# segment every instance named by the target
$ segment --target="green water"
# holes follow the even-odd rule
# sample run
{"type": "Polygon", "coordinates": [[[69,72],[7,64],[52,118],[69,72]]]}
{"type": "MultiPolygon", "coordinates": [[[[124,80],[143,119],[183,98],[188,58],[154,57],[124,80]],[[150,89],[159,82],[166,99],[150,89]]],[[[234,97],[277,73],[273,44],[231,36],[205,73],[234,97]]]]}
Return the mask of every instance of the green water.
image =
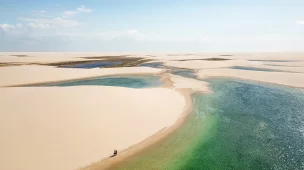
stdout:
{"type": "Polygon", "coordinates": [[[196,78],[197,76],[195,75],[193,70],[183,69],[172,68],[171,70],[171,74],[176,75],[177,75],[188,78],[196,78]]]}
{"type": "Polygon", "coordinates": [[[304,169],[304,90],[272,85],[264,85],[256,83],[229,79],[215,79],[209,81],[215,93],[205,95],[201,94],[197,94],[193,95],[194,111],[185,122],[183,126],[171,135],[165,140],[145,150],[133,157],[111,169],[138,170],[142,169],[149,170],[211,170],[215,169],[224,170],[243,170],[247,169],[258,170],[300,170],[304,169]]]}
{"type": "Polygon", "coordinates": [[[71,81],[67,82],[54,83],[45,85],[44,86],[93,86],[116,86],[134,88],[144,88],[157,87],[161,86],[162,82],[161,83],[160,77],[156,76],[113,76],[109,77],[103,77],[88,79],[71,81]]]}

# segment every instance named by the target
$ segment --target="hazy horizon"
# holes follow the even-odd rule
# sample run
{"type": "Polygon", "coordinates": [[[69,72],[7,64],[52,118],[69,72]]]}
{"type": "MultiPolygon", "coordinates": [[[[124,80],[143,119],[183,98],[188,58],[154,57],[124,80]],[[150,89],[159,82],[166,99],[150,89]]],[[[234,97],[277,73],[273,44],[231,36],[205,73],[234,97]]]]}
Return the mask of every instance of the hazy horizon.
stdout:
{"type": "Polygon", "coordinates": [[[51,52],[160,52],[265,52],[304,52],[303,46],[304,42],[304,1],[298,0],[249,0],[245,2],[240,2],[236,0],[216,0],[211,2],[204,0],[190,0],[186,2],[179,0],[155,0],[139,1],[115,0],[111,1],[103,0],[73,0],[67,0],[63,2],[58,0],[47,0],[38,2],[33,0],[22,1],[14,0],[0,0],[0,52],[51,52]]]}

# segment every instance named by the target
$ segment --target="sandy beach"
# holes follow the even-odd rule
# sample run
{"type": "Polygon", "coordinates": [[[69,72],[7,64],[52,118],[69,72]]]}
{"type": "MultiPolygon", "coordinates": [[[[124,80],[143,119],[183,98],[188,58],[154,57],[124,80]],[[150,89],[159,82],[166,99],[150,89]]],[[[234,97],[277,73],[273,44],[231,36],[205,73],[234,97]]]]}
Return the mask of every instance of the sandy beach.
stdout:
{"type": "Polygon", "coordinates": [[[114,158],[111,163],[129,156],[128,154],[139,150],[169,134],[182,120],[191,107],[189,96],[190,92],[202,92],[207,93],[213,90],[202,79],[217,77],[229,77],[303,88],[304,84],[304,53],[197,53],[189,55],[183,54],[145,53],[0,53],[0,62],[9,65],[0,67],[0,130],[4,140],[0,140],[0,158],[1,162],[0,169],[13,170],[19,169],[26,170],[71,170],[85,168],[102,169],[106,166],[99,160],[107,159],[112,153],[114,149],[127,152],[114,158]],[[84,69],[72,68],[60,68],[55,66],[39,65],[40,64],[67,61],[79,61],[90,60],[81,57],[106,56],[111,57],[115,56],[138,57],[149,59],[153,62],[163,62],[165,66],[191,70],[199,79],[188,78],[178,75],[168,74],[166,68],[136,67],[101,68],[84,69]],[[97,86],[52,87],[9,87],[29,84],[46,83],[115,75],[157,75],[164,76],[165,85],[159,88],[137,89],[117,87],[97,86]],[[233,69],[235,66],[259,68],[281,71],[261,71],[233,69]],[[21,66],[9,66],[10,63],[17,63],[21,66]],[[155,135],[162,131],[162,137],[155,135]],[[128,150],[129,147],[138,148],[134,150],[128,150]],[[17,55],[26,55],[21,57],[17,55]]]}
{"type": "Polygon", "coordinates": [[[66,88],[56,87],[36,87],[0,88],[1,98],[1,133],[3,137],[0,143],[0,147],[3,153],[0,157],[1,161],[1,169],[44,169],[49,170],[56,169],[61,170],[76,169],[110,156],[114,149],[121,151],[151,136],[166,127],[170,127],[176,121],[183,111],[185,107],[185,100],[182,95],[172,90],[166,89],[134,89],[114,87],[88,87],[70,87],[66,88]]]}

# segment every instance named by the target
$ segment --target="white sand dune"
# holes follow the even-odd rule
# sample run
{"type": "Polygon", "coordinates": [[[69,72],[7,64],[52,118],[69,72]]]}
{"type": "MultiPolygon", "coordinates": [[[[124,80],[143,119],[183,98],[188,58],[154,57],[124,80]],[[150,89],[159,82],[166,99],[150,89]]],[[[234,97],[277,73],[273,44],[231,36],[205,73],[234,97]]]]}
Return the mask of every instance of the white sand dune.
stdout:
{"type": "MultiPolygon", "coordinates": [[[[2,136],[0,142],[0,169],[11,170],[71,170],[82,167],[106,157],[110,156],[114,149],[123,150],[146,139],[160,130],[173,124],[178,120],[186,107],[186,97],[175,91],[178,89],[189,88],[195,91],[208,92],[208,84],[202,81],[171,75],[169,79],[173,85],[172,89],[159,88],[145,89],[133,89],[117,87],[87,86],[63,87],[16,87],[12,88],[3,86],[60,81],[121,74],[161,74],[164,70],[145,67],[122,68],[86,69],[60,68],[47,66],[29,65],[27,66],[20,66],[0,67],[0,125],[0,132],[2,136]]],[[[156,62],[162,61],[169,66],[192,69],[197,70],[199,78],[226,77],[238,78],[297,87],[304,87],[304,72],[303,67],[287,67],[291,66],[302,66],[304,59],[304,53],[196,53],[192,54],[142,53],[0,53],[0,63],[19,62],[23,63],[34,62],[40,63],[66,61],[84,60],[76,57],[110,56],[128,55],[152,59],[156,62]],[[297,73],[257,71],[240,70],[224,68],[232,66],[242,66],[264,68],[301,72],[297,73]],[[172,61],[174,60],[197,59],[203,58],[228,58],[234,60],[218,61],[205,61],[201,60],[185,61],[172,61]],[[302,60],[299,62],[272,62],[266,60],[302,60]],[[32,57],[18,57],[10,55],[28,55],[32,57]],[[277,64],[283,66],[269,66],[268,63],[277,64]],[[264,60],[262,61],[249,61],[251,60],[264,60]]]]}
{"type": "MultiPolygon", "coordinates": [[[[249,67],[254,68],[258,68],[276,70],[289,72],[293,72],[304,73],[304,66],[302,67],[289,67],[292,66],[296,66],[298,62],[288,62],[294,64],[289,64],[288,66],[280,65],[282,66],[276,65],[278,66],[271,65],[267,65],[268,62],[265,63],[261,61],[253,61],[241,60],[237,60],[216,61],[190,60],[192,61],[171,61],[165,62],[165,65],[173,67],[183,68],[192,69],[197,69],[195,70],[204,69],[225,68],[227,68],[235,66],[249,67]]],[[[275,62],[278,63],[282,63],[280,62],[275,62]]]]}
{"type": "MultiPolygon", "coordinates": [[[[280,53],[269,52],[259,53],[236,53],[227,52],[223,52],[219,53],[169,53],[160,53],[152,54],[154,53],[148,54],[153,56],[155,57],[149,57],[156,60],[168,61],[177,60],[197,59],[216,58],[234,59],[251,60],[266,60],[264,61],[271,60],[279,60],[283,61],[290,60],[295,60],[304,61],[304,53],[290,53],[292,52],[280,53]]],[[[132,54],[135,55],[137,54],[132,54]]]]}
{"type": "Polygon", "coordinates": [[[183,96],[173,90],[161,88],[149,89],[134,89],[115,87],[90,87],[86,86],[82,87],[30,87],[0,88],[0,132],[1,136],[0,145],[0,169],[7,170],[73,170],[89,164],[111,155],[114,149],[122,150],[147,138],[162,129],[171,125],[176,121],[183,111],[185,107],[185,100],[183,96]]]}
{"type": "Polygon", "coordinates": [[[80,57],[95,57],[106,56],[108,57],[115,56],[140,57],[148,58],[156,60],[165,61],[177,60],[194,59],[219,58],[233,59],[254,60],[299,60],[304,61],[304,53],[230,53],[232,52],[226,53],[225,52],[219,53],[129,53],[119,52],[121,53],[113,52],[73,52],[47,52],[49,53],[41,52],[0,52],[0,62],[22,62],[26,63],[31,62],[44,63],[66,61],[74,61],[85,60],[80,57]],[[13,55],[26,55],[29,57],[18,57],[13,55]]]}
{"type": "Polygon", "coordinates": [[[202,92],[206,93],[210,92],[210,89],[208,87],[208,83],[204,81],[200,81],[195,79],[182,77],[183,76],[171,75],[170,74],[170,79],[173,83],[174,88],[179,89],[184,89],[182,88],[191,89],[196,92],[202,92]]]}
{"type": "Polygon", "coordinates": [[[217,61],[213,61],[195,60],[192,60],[188,61],[169,61],[165,63],[165,65],[173,67],[183,68],[194,69],[201,69],[206,68],[204,69],[216,68],[220,68],[236,66],[256,66],[261,65],[261,62],[254,62],[243,60],[233,60],[217,61]]]}
{"type": "MultiPolygon", "coordinates": [[[[263,62],[264,65],[269,65],[280,66],[295,67],[304,67],[304,61],[301,61],[297,62],[263,62]]],[[[304,56],[303,57],[304,59],[304,56]]]]}
{"type": "MultiPolygon", "coordinates": [[[[298,67],[282,66],[276,66],[262,65],[258,65],[260,66],[256,66],[256,68],[264,68],[269,69],[282,71],[287,72],[303,73],[304,73],[304,66],[302,67],[298,67]]],[[[293,62],[296,63],[298,62],[293,62]]]]}
{"type": "MultiPolygon", "coordinates": [[[[70,52],[66,53],[62,52],[47,52],[49,53],[43,52],[0,52],[1,63],[2,62],[7,63],[11,62],[22,63],[32,63],[30,62],[37,63],[50,63],[54,62],[71,61],[80,61],[87,60],[83,57],[95,57],[108,56],[106,57],[116,56],[127,55],[124,53],[102,53],[90,52],[92,53],[84,52],[74,52],[76,53],[70,52]]],[[[91,59],[87,59],[88,60],[90,60],[91,59]]]]}

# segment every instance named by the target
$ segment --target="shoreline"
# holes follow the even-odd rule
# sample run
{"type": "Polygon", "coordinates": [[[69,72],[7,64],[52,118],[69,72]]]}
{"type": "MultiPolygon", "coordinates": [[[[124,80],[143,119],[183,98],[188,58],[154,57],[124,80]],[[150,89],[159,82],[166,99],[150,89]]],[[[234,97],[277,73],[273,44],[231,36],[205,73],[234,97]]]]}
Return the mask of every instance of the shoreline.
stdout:
{"type": "MultiPolygon", "coordinates": [[[[239,76],[231,75],[200,75],[200,71],[204,70],[202,69],[197,69],[196,71],[195,69],[193,74],[197,76],[196,77],[195,79],[202,81],[205,81],[209,79],[220,78],[227,78],[243,80],[257,82],[257,83],[261,83],[277,85],[286,86],[286,87],[295,88],[304,89],[304,82],[302,86],[292,85],[283,84],[285,83],[283,82],[279,83],[263,81],[264,80],[260,80],[249,78],[243,78],[239,76]]],[[[303,74],[301,73],[296,73],[299,74],[303,74]]]]}
{"type": "Polygon", "coordinates": [[[90,165],[78,168],[82,170],[102,169],[106,169],[119,163],[143,151],[147,148],[151,146],[156,145],[164,140],[168,137],[179,128],[183,125],[184,122],[189,116],[192,112],[192,104],[191,95],[193,94],[194,90],[186,88],[174,89],[174,82],[170,79],[170,75],[167,69],[161,69],[160,73],[126,73],[110,74],[98,76],[86,77],[74,79],[55,81],[47,82],[31,83],[14,85],[6,86],[1,86],[0,88],[19,87],[25,87],[37,85],[42,85],[54,83],[58,83],[75,81],[80,80],[87,80],[96,78],[107,77],[112,76],[110,77],[129,76],[159,76],[160,80],[162,84],[160,88],[172,89],[180,94],[185,100],[185,107],[184,109],[178,118],[173,124],[158,131],[156,133],[140,142],[132,145],[125,149],[119,152],[117,157],[111,158],[105,158],[90,165]]]}
{"type": "MultiPolygon", "coordinates": [[[[183,95],[186,101],[186,108],[180,116],[172,126],[164,128],[157,132],[153,135],[137,144],[131,146],[123,151],[119,152],[118,156],[111,158],[106,158],[87,166],[83,168],[79,168],[79,170],[105,170],[115,168],[115,166],[119,165],[125,161],[131,159],[135,156],[140,154],[144,152],[149,148],[157,145],[165,140],[170,137],[170,135],[178,130],[189,117],[193,112],[193,102],[191,97],[194,93],[198,93],[202,94],[207,93],[184,88],[185,89],[176,89],[182,95],[183,95]]],[[[257,83],[263,83],[269,85],[278,85],[293,88],[303,89],[303,87],[299,87],[284,85],[285,84],[272,83],[261,81],[250,79],[246,79],[237,77],[221,76],[210,76],[212,77],[207,77],[203,79],[198,79],[201,81],[206,81],[206,79],[224,78],[242,80],[249,81],[257,83]]],[[[166,84],[165,88],[169,88],[173,86],[173,82],[170,80],[169,75],[163,75],[164,80],[166,84]]],[[[208,93],[212,93],[215,92],[211,89],[208,93]]]]}
{"type": "Polygon", "coordinates": [[[284,84],[269,82],[258,80],[252,79],[248,79],[239,77],[227,76],[208,76],[201,78],[198,75],[198,79],[202,81],[206,81],[206,83],[208,79],[237,79],[245,81],[249,81],[257,83],[262,83],[270,85],[275,85],[287,87],[297,89],[304,89],[304,86],[293,86],[284,84]]]}
{"type": "Polygon", "coordinates": [[[122,151],[119,151],[117,156],[112,158],[105,158],[99,161],[86,166],[82,168],[79,168],[79,170],[103,170],[108,169],[126,160],[127,160],[136,155],[139,154],[149,147],[156,145],[161,142],[167,138],[174,132],[180,128],[192,112],[193,108],[191,96],[193,94],[193,90],[189,89],[180,89],[176,91],[185,98],[185,102],[186,102],[185,108],[183,112],[173,125],[164,128],[148,138],[138,143],[133,145],[126,149],[122,151]]]}
{"type": "MultiPolygon", "coordinates": [[[[100,170],[112,168],[114,166],[118,165],[122,162],[127,160],[138,154],[142,153],[148,148],[156,145],[167,139],[171,134],[180,128],[192,112],[193,108],[191,96],[195,91],[191,89],[176,89],[176,91],[180,93],[185,99],[186,104],[185,106],[186,108],[180,116],[172,126],[166,127],[160,130],[151,136],[136,144],[132,145],[125,149],[121,151],[119,151],[118,156],[111,158],[105,158],[101,160],[90,165],[78,168],[80,170],[100,170]]],[[[106,75],[89,77],[59,81],[51,82],[53,83],[67,82],[81,80],[86,80],[95,78],[113,76],[113,77],[126,76],[138,76],[142,75],[147,76],[160,76],[160,80],[164,83],[159,87],[168,88],[172,88],[174,83],[170,78],[170,74],[166,73],[167,69],[162,69],[161,73],[151,74],[147,73],[125,74],[110,74],[106,75]]],[[[204,82],[206,79],[221,78],[229,78],[250,81],[256,82],[258,83],[273,84],[291,87],[296,88],[300,88],[298,87],[290,86],[282,84],[272,83],[250,79],[246,79],[238,77],[222,76],[209,76],[202,79],[197,79],[204,82]]],[[[49,84],[50,82],[45,82],[43,83],[39,83],[23,85],[23,86],[38,85],[49,84]]],[[[17,87],[21,85],[8,86],[11,87],[17,87]]],[[[213,93],[213,89],[209,92],[213,93]]],[[[195,92],[198,93],[205,93],[203,92],[195,92]]],[[[196,72],[193,74],[197,74],[196,72]]]]}
{"type": "MultiPolygon", "coordinates": [[[[48,169],[77,169],[98,161],[111,155],[113,151],[112,148],[118,149],[119,153],[127,148],[130,149],[138,146],[134,145],[146,140],[150,142],[151,138],[159,133],[163,135],[163,130],[174,125],[186,109],[185,98],[173,89],[165,88],[136,89],[117,87],[87,87],[55,88],[51,87],[29,88],[20,87],[12,88],[1,88],[3,94],[0,100],[5,99],[2,107],[3,113],[3,126],[13,130],[7,132],[7,140],[4,140],[4,151],[9,151],[13,154],[22,153],[11,158],[21,158],[28,154],[33,154],[38,156],[45,152],[44,147],[59,157],[49,160],[53,154],[47,154],[42,157],[37,157],[37,161],[42,162],[38,165],[34,164],[29,164],[27,169],[34,169],[45,165],[49,165],[48,169]],[[18,144],[8,142],[11,137],[18,137],[18,132],[22,132],[28,136],[34,137],[25,138],[23,142],[24,147],[21,152],[15,147],[10,149],[10,147],[18,144]],[[134,93],[134,99],[126,101],[126,104],[119,103],[127,96],[133,96],[134,93]],[[26,120],[34,126],[27,126],[21,123],[26,120]],[[39,101],[45,97],[47,97],[47,102],[39,101]],[[168,105],[176,106],[174,109],[168,108],[168,105]],[[49,109],[45,110],[49,104],[53,106],[49,109]],[[66,148],[66,153],[61,153],[63,148],[66,148]],[[114,128],[113,121],[119,125],[114,128]],[[55,139],[52,143],[48,143],[51,139],[55,139]],[[62,144],[61,140],[68,141],[62,144]],[[134,117],[138,117],[136,120],[132,121],[134,117]],[[33,107],[36,111],[31,111],[33,107]],[[34,124],[38,120],[39,124],[34,124]],[[128,132],[124,129],[128,127],[128,132]],[[84,147],[84,143],[89,144],[84,147]],[[39,144],[36,148],[34,144],[39,144]],[[19,97],[18,94],[24,94],[19,97]],[[161,102],[152,102],[158,100],[161,102]],[[28,147],[33,145],[34,148],[28,147]],[[99,109],[103,107],[103,111],[99,109]],[[129,114],[125,114],[127,110],[129,114]],[[19,117],[19,113],[23,113],[19,117]],[[55,129],[51,128],[55,125],[55,129]],[[113,131],[109,131],[112,127],[113,131]],[[144,127],[147,129],[140,129],[144,127]]],[[[4,160],[9,159],[6,163],[1,166],[5,169],[10,169],[4,167],[19,167],[26,162],[32,163],[31,157],[21,160],[19,165],[11,165],[10,154],[9,157],[3,157],[4,160]]],[[[6,130],[2,129],[5,136],[6,130]]],[[[18,140],[20,141],[23,137],[22,135],[18,140]]]]}
{"type": "MultiPolygon", "coordinates": [[[[82,170],[99,170],[111,168],[121,164],[123,162],[128,160],[141,153],[146,151],[149,147],[158,146],[162,142],[167,139],[175,132],[179,130],[180,128],[190,116],[193,112],[193,105],[191,95],[195,93],[207,93],[197,91],[192,88],[188,87],[183,88],[174,86],[174,81],[172,81],[169,71],[170,69],[161,68],[158,73],[109,73],[105,75],[95,76],[84,76],[80,78],[65,79],[57,81],[47,81],[35,83],[27,83],[23,84],[11,85],[0,86],[0,88],[19,87],[26,87],[60,83],[70,82],[82,80],[88,80],[96,78],[116,77],[123,76],[159,76],[159,80],[163,83],[158,87],[163,88],[171,89],[177,92],[183,96],[185,100],[185,108],[181,112],[172,125],[163,128],[157,131],[150,136],[149,135],[144,139],[135,144],[131,145],[127,148],[123,150],[118,150],[118,156],[109,159],[110,155],[90,164],[89,162],[83,166],[81,166],[77,169],[82,170]]],[[[260,80],[254,79],[237,77],[240,76],[236,74],[232,75],[227,75],[223,76],[219,75],[211,76],[200,76],[199,71],[203,70],[205,69],[194,69],[184,68],[182,69],[193,70],[193,75],[198,76],[195,78],[191,78],[201,81],[207,81],[210,79],[230,79],[241,80],[258,83],[264,84],[284,86],[292,88],[300,89],[304,89],[304,85],[297,84],[301,86],[295,86],[283,84],[284,83],[267,82],[267,80],[260,80]]],[[[214,93],[214,89],[210,89],[210,93],[214,93]]],[[[205,86],[209,87],[209,82],[207,82],[205,86]]]]}
{"type": "Polygon", "coordinates": [[[163,69],[158,73],[124,73],[126,74],[122,73],[115,74],[117,73],[111,74],[96,76],[83,77],[81,78],[71,79],[51,81],[47,81],[35,83],[31,83],[19,84],[12,85],[0,86],[0,88],[15,87],[26,87],[35,86],[51,84],[62,83],[66,83],[75,81],[88,80],[96,78],[102,78],[111,76],[115,77],[124,76],[160,76],[161,79],[160,79],[162,82],[162,75],[160,75],[164,73],[168,70],[165,69],[163,69]]]}

